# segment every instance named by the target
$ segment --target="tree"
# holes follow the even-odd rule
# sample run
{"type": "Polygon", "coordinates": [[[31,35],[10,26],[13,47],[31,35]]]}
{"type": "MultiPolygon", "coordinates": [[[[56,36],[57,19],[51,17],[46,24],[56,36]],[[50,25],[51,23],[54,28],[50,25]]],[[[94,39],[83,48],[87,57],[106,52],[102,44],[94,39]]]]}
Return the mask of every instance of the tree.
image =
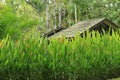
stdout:
{"type": "Polygon", "coordinates": [[[75,3],[74,3],[75,15],[75,23],[77,23],[77,8],[75,3]]]}
{"type": "Polygon", "coordinates": [[[49,25],[49,0],[46,0],[46,24],[47,30],[50,26],[49,25]]]}
{"type": "Polygon", "coordinates": [[[37,12],[43,12],[44,11],[46,6],[45,7],[46,2],[45,4],[46,0],[25,0],[26,2],[27,3],[31,5],[31,6],[37,10],[37,12]]]}
{"type": "Polygon", "coordinates": [[[58,28],[57,27],[57,23],[56,12],[57,11],[56,4],[56,0],[54,0],[54,29],[58,28]]]}
{"type": "Polygon", "coordinates": [[[59,27],[61,27],[61,7],[62,3],[61,0],[59,0],[59,27]]]}

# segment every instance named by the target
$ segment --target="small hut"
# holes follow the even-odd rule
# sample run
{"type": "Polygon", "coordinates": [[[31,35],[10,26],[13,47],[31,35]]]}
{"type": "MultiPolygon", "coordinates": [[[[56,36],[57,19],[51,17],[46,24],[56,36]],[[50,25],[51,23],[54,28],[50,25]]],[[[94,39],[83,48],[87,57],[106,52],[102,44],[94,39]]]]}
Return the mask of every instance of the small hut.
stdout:
{"type": "Polygon", "coordinates": [[[86,31],[86,30],[90,30],[90,31],[94,30],[98,30],[100,33],[104,28],[105,31],[109,31],[110,28],[114,30],[118,29],[119,28],[116,24],[109,20],[105,18],[102,18],[98,19],[93,19],[89,20],[81,21],[70,27],[65,29],[61,28],[57,30],[54,30],[54,33],[53,30],[51,34],[51,32],[47,33],[49,34],[48,37],[51,38],[58,37],[59,38],[63,36],[65,36],[67,38],[75,37],[76,33],[78,34],[79,32],[80,35],[86,31]]]}

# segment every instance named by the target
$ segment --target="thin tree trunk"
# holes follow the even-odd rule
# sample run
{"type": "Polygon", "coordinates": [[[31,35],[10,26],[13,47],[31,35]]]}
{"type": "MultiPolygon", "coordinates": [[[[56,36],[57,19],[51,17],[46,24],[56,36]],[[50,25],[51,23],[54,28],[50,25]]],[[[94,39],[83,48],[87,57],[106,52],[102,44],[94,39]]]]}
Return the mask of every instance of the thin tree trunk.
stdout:
{"type": "MultiPolygon", "coordinates": [[[[40,22],[40,14],[38,15],[38,19],[40,22]]],[[[40,1],[41,0],[39,0],[37,4],[37,6],[39,5],[40,1]]],[[[40,13],[40,9],[38,6],[38,9],[39,13],[40,13]]]]}
{"type": "Polygon", "coordinates": [[[57,26],[61,27],[61,4],[62,6],[61,0],[59,0],[59,25],[57,26]]]}
{"type": "Polygon", "coordinates": [[[101,4],[102,6],[101,1],[98,0],[98,16],[100,19],[102,11],[101,6],[101,4]]]}
{"type": "Polygon", "coordinates": [[[56,0],[54,0],[54,28],[55,30],[57,28],[56,23],[57,25],[56,21],[57,23],[56,18],[56,8],[57,10],[56,5],[56,0]]]}
{"type": "Polygon", "coordinates": [[[75,23],[77,23],[77,11],[76,4],[74,4],[75,14],[75,23]]]}
{"type": "Polygon", "coordinates": [[[46,26],[48,30],[50,26],[49,25],[49,0],[46,0],[46,26]]]}

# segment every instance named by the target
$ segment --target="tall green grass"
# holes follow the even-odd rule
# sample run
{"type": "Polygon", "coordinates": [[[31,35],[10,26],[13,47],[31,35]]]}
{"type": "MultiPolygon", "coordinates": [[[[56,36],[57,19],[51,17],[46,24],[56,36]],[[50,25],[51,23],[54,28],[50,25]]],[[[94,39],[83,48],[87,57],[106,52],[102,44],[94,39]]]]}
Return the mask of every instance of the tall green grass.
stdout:
{"type": "Polygon", "coordinates": [[[25,35],[25,37],[21,37],[18,41],[13,40],[8,36],[0,41],[0,80],[103,80],[112,78],[120,76],[120,38],[119,33],[117,33],[113,31],[112,35],[106,34],[105,33],[102,37],[98,32],[92,32],[92,36],[91,38],[90,33],[87,33],[87,36],[82,38],[82,37],[77,36],[73,39],[69,40],[64,38],[64,37],[59,39],[55,38],[50,40],[50,42],[48,42],[47,38],[42,38],[36,37],[29,35],[25,35]]]}

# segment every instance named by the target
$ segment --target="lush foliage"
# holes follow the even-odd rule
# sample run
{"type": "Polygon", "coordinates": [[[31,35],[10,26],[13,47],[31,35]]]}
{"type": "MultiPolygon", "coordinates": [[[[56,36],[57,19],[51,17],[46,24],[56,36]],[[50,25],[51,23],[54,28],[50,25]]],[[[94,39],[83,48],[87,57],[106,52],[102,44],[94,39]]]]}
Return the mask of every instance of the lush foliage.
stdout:
{"type": "MultiPolygon", "coordinates": [[[[101,18],[101,17],[103,18],[104,17],[109,19],[113,21],[117,24],[120,25],[120,17],[119,19],[120,7],[119,9],[120,5],[120,1],[118,0],[100,0],[102,1],[96,0],[60,0],[62,3],[61,8],[62,6],[62,10],[60,11],[62,11],[66,10],[67,16],[64,17],[64,19],[62,19],[62,26],[64,27],[68,27],[74,24],[75,20],[75,13],[74,4],[76,4],[77,8],[77,17],[78,21],[89,19],[96,18],[101,18]]],[[[45,15],[44,11],[45,13],[46,9],[45,11],[45,1],[43,0],[41,0],[41,2],[38,0],[30,0],[32,4],[30,5],[34,5],[36,9],[43,13],[40,14],[45,15]]],[[[53,18],[52,16],[54,12],[53,10],[54,6],[53,4],[53,0],[49,0],[50,2],[50,24],[52,28],[54,24],[53,23],[53,18]]],[[[58,8],[59,4],[58,5],[59,0],[56,0],[57,6],[57,11],[55,12],[58,12],[58,8]]],[[[41,17],[41,19],[46,19],[43,17],[41,17]]]]}
{"type": "MultiPolygon", "coordinates": [[[[106,79],[120,76],[120,39],[119,32],[117,33],[113,31],[113,35],[105,34],[102,36],[97,32],[92,32],[92,38],[90,33],[87,33],[87,36],[82,38],[77,36],[73,39],[69,40],[63,38],[50,40],[50,42],[45,38],[40,38],[39,33],[37,36],[37,32],[33,33],[33,35],[31,35],[33,26],[34,27],[39,27],[36,29],[41,29],[41,27],[46,29],[46,0],[5,0],[5,2],[0,2],[0,80],[81,80],[91,80],[104,80],[106,79]]],[[[74,24],[75,22],[75,10],[74,5],[76,5],[77,13],[77,20],[79,21],[88,19],[105,17],[113,21],[120,26],[120,16],[119,18],[120,12],[120,1],[118,0],[82,0],[55,0],[56,2],[56,11],[54,11],[54,4],[53,0],[49,0],[49,7],[50,9],[48,18],[49,17],[50,18],[49,23],[51,25],[49,26],[53,28],[54,24],[54,12],[56,12],[57,23],[57,27],[58,25],[59,12],[62,12],[61,13],[62,18],[61,25],[64,27],[68,27],[74,24]],[[61,10],[59,11],[59,1],[61,1],[61,10]]]]}
{"type": "Polygon", "coordinates": [[[25,29],[27,31],[28,28],[32,28],[34,26],[38,24],[38,20],[36,16],[32,15],[33,14],[34,14],[31,9],[29,5],[28,7],[27,4],[25,9],[24,6],[24,5],[18,9],[15,10],[15,7],[10,5],[7,5],[0,3],[0,38],[6,37],[7,33],[8,34],[14,39],[18,38],[18,36],[20,36],[23,31],[24,33],[25,29]]]}
{"type": "MultiPolygon", "coordinates": [[[[19,35],[20,36],[21,31],[24,32],[28,32],[23,30],[27,30],[29,28],[35,27],[39,25],[40,28],[45,28],[46,30],[46,14],[45,16],[46,10],[46,1],[44,0],[4,0],[7,2],[2,3],[0,0],[0,38],[2,38],[6,36],[8,34],[12,36],[12,37],[16,39],[19,35]]],[[[62,19],[61,26],[66,27],[68,27],[74,24],[75,22],[75,12],[74,5],[76,5],[77,13],[77,17],[78,21],[95,18],[98,18],[105,17],[111,20],[117,24],[120,25],[120,20],[119,16],[120,10],[120,1],[118,0],[101,0],[103,1],[95,0],[60,0],[54,0],[56,1],[56,5],[57,27],[58,25],[59,1],[61,1],[62,4],[60,5],[61,7],[61,13],[62,19]]],[[[50,27],[53,28],[54,24],[54,5],[53,0],[49,0],[49,9],[50,7],[49,16],[50,20],[49,21],[50,27]]]]}
{"type": "Polygon", "coordinates": [[[99,33],[92,32],[92,39],[89,33],[87,33],[87,37],[83,37],[83,38],[77,36],[73,39],[69,40],[63,38],[50,40],[50,42],[48,42],[48,40],[44,38],[36,38],[35,36],[29,35],[25,35],[24,39],[22,36],[19,40],[15,41],[14,41],[8,36],[0,41],[0,79],[3,80],[34,80],[84,80],[104,80],[106,79],[115,77],[120,76],[120,38],[118,33],[113,33],[112,35],[106,34],[102,35],[101,37],[99,33]]]}

